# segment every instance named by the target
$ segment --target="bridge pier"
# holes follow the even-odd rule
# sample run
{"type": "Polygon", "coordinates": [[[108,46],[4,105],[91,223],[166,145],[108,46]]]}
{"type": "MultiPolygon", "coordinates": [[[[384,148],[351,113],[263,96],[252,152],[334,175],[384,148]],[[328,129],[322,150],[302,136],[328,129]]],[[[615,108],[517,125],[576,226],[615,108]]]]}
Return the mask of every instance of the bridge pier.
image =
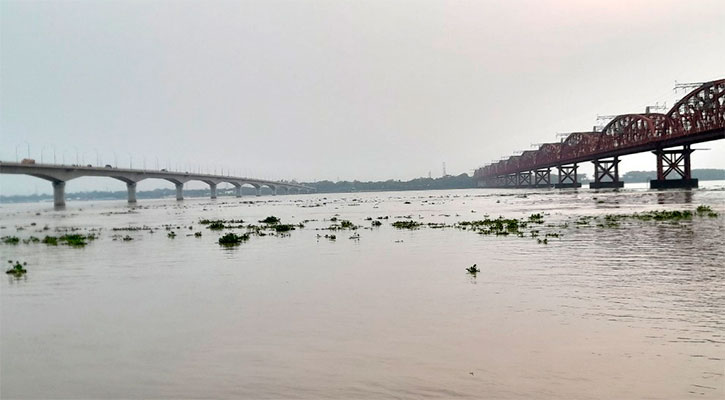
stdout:
{"type": "Polygon", "coordinates": [[[518,179],[516,174],[508,174],[507,176],[506,174],[505,185],[507,187],[516,187],[518,182],[518,179]]]}
{"type": "Polygon", "coordinates": [[[693,151],[689,145],[684,145],[682,150],[668,150],[658,149],[652,153],[657,157],[657,180],[650,180],[650,189],[656,189],[683,188],[698,188],[698,179],[692,179],[691,174],[690,155],[693,151]],[[681,178],[666,179],[673,171],[681,178]]]}
{"type": "Polygon", "coordinates": [[[65,206],[65,181],[53,181],[52,183],[54,194],[54,206],[65,206]]]}
{"type": "Polygon", "coordinates": [[[179,201],[183,200],[183,183],[175,183],[176,191],[176,200],[179,201]]]}
{"type": "Polygon", "coordinates": [[[272,195],[275,196],[279,193],[278,192],[277,187],[273,187],[272,190],[272,195]]]}
{"type": "Polygon", "coordinates": [[[619,159],[617,155],[613,159],[608,160],[602,159],[592,161],[595,167],[594,174],[595,182],[590,182],[589,186],[591,189],[610,188],[623,188],[625,183],[619,180],[618,169],[619,159]]]}
{"type": "Polygon", "coordinates": [[[242,188],[240,184],[239,186],[235,186],[235,195],[237,198],[241,198],[242,196],[242,188]]]}
{"type": "Polygon", "coordinates": [[[517,180],[516,185],[517,188],[528,187],[532,186],[531,185],[531,174],[531,171],[521,172],[516,173],[517,180]]]}
{"type": "Polygon", "coordinates": [[[261,187],[256,187],[256,195],[257,197],[261,196],[261,187]]]}
{"type": "Polygon", "coordinates": [[[217,184],[215,183],[209,183],[211,195],[211,199],[216,199],[217,197],[217,184]]]}
{"type": "Polygon", "coordinates": [[[545,169],[538,169],[534,171],[534,183],[533,187],[540,188],[546,188],[551,187],[551,171],[550,167],[545,169]]]}
{"type": "Polygon", "coordinates": [[[135,203],[137,202],[136,191],[136,182],[128,182],[126,183],[128,194],[128,203],[135,203]]]}
{"type": "Polygon", "coordinates": [[[559,183],[555,184],[555,188],[578,188],[582,186],[578,181],[577,173],[578,165],[575,163],[571,165],[561,165],[557,166],[558,172],[558,182],[559,183]]]}

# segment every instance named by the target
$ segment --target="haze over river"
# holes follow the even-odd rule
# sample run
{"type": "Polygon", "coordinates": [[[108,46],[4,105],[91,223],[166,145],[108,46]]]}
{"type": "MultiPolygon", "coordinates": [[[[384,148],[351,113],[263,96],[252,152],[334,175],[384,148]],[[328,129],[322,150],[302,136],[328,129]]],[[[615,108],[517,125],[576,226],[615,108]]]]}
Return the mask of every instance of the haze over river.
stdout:
{"type": "Polygon", "coordinates": [[[635,187],[623,191],[557,190],[469,190],[296,195],[292,196],[140,201],[134,208],[117,201],[70,202],[66,210],[56,211],[47,203],[0,205],[0,236],[60,236],[66,228],[99,235],[82,248],[38,243],[0,244],[1,259],[27,261],[27,275],[18,279],[8,275],[1,280],[1,398],[9,398],[445,398],[533,398],[622,399],[725,398],[725,182],[702,182],[706,189],[658,192],[635,187]],[[242,219],[249,225],[274,214],[284,223],[305,224],[285,235],[256,236],[230,249],[216,243],[223,233],[247,231],[239,228],[214,231],[199,223],[201,219],[242,219]],[[545,215],[539,238],[487,235],[454,227],[430,227],[427,223],[452,223],[501,217],[525,219],[536,212],[545,215]],[[691,210],[707,204],[720,216],[668,221],[625,219],[610,226],[601,226],[605,214],[630,214],[653,210],[691,210]],[[356,230],[327,231],[333,217],[361,226],[356,230]],[[423,222],[419,230],[397,229],[390,225],[397,220],[423,222]],[[475,263],[481,271],[474,277],[464,270],[475,263]],[[145,226],[154,230],[112,230],[145,226]],[[167,223],[178,236],[168,238],[167,223]],[[383,223],[377,228],[367,218],[383,223]]]}

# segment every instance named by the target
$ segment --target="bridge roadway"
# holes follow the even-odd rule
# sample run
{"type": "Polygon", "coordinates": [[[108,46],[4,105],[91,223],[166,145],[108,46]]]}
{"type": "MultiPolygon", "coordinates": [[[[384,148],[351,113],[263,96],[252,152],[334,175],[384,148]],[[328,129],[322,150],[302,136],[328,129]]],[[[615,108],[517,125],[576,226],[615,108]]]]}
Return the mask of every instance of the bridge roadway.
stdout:
{"type": "Polygon", "coordinates": [[[568,135],[566,139],[558,143],[545,143],[536,150],[525,151],[476,170],[474,177],[480,187],[580,187],[577,177],[578,163],[590,161],[594,164],[594,182],[590,183],[590,188],[618,188],[624,186],[618,174],[619,157],[640,152],[651,151],[657,156],[657,179],[650,181],[650,188],[690,188],[698,186],[698,180],[691,177],[690,161],[693,144],[725,138],[725,78],[701,84],[675,104],[667,114],[653,113],[617,115],[601,131],[575,132],[568,135]],[[558,168],[558,180],[553,186],[551,176],[551,168],[558,168]],[[672,149],[680,145],[682,149],[672,149]]]}
{"type": "Polygon", "coordinates": [[[136,203],[136,186],[139,181],[146,179],[164,179],[176,185],[176,200],[183,200],[183,185],[191,180],[201,181],[209,185],[212,199],[217,198],[217,185],[224,182],[232,184],[235,188],[237,198],[241,197],[242,186],[246,184],[255,188],[257,192],[257,196],[261,195],[262,186],[270,188],[275,196],[281,190],[287,193],[295,191],[299,193],[312,193],[314,189],[303,185],[241,177],[183,172],[106,167],[48,164],[35,164],[0,161],[0,174],[16,174],[29,175],[50,181],[54,191],[54,205],[59,206],[65,206],[65,183],[72,179],[88,176],[97,176],[113,178],[125,182],[128,190],[128,203],[136,203]]]}

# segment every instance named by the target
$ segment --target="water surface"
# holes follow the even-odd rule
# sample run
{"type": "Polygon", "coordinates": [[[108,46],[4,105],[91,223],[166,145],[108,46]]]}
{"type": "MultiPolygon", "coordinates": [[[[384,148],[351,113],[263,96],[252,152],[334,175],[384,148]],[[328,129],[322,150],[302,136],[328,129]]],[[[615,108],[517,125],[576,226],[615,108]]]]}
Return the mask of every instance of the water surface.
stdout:
{"type": "Polygon", "coordinates": [[[75,202],[60,212],[43,203],[0,206],[0,236],[39,237],[72,227],[100,236],[83,248],[37,244],[0,245],[1,258],[28,261],[28,274],[22,279],[7,277],[1,281],[1,397],[6,398],[484,398],[723,398],[725,381],[725,193],[722,181],[699,190],[658,192],[635,188],[622,191],[476,190],[342,194],[142,201],[135,208],[115,201],[75,202]],[[397,230],[390,223],[400,220],[450,224],[490,217],[525,218],[534,212],[546,215],[542,231],[559,233],[544,245],[530,237],[482,235],[456,228],[397,230]],[[201,218],[243,219],[253,224],[272,214],[286,223],[306,223],[286,236],[255,237],[235,248],[221,248],[216,241],[224,232],[213,232],[198,223],[201,218]],[[671,222],[629,220],[611,228],[575,223],[579,217],[661,210],[692,210],[699,204],[708,204],[721,216],[671,222]],[[326,231],[332,217],[349,220],[362,228],[352,231],[326,231]],[[144,226],[155,231],[112,231],[116,228],[144,226]],[[475,262],[482,271],[474,278],[464,270],[475,262]],[[388,216],[377,229],[367,219],[388,216]],[[115,235],[130,235],[134,241],[113,240],[115,235]],[[178,234],[171,240],[164,225],[178,234]]]}

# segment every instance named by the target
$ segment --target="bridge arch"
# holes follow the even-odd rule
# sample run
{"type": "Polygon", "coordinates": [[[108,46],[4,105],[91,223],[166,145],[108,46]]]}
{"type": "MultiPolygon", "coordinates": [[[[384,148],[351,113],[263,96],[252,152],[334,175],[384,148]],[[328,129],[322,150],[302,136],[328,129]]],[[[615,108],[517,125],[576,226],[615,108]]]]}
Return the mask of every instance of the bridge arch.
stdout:
{"type": "Polygon", "coordinates": [[[580,157],[583,157],[597,152],[598,147],[601,134],[596,132],[576,132],[571,134],[563,141],[560,153],[561,162],[570,162],[580,157]]]}
{"type": "Polygon", "coordinates": [[[624,114],[616,117],[607,124],[601,131],[598,149],[601,151],[611,150],[639,145],[656,139],[656,124],[650,117],[640,114],[624,114]]]}
{"type": "Polygon", "coordinates": [[[700,133],[708,130],[722,128],[725,124],[725,79],[705,83],[691,92],[674,105],[672,109],[668,112],[667,116],[671,118],[675,125],[673,136],[677,136],[700,133]]]}

